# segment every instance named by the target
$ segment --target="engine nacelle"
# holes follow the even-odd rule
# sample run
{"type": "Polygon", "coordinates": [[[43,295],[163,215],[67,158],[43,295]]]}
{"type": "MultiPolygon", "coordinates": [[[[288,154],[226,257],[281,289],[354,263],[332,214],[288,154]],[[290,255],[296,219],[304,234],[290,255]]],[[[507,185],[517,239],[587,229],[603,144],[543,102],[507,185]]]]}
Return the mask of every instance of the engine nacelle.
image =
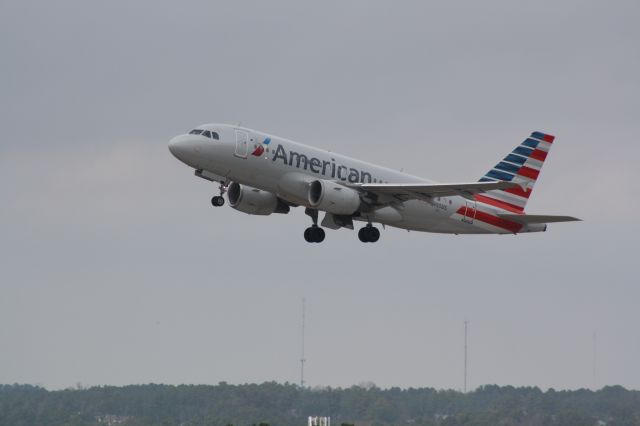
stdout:
{"type": "Polygon", "coordinates": [[[316,180],[310,183],[308,194],[308,200],[311,206],[316,209],[326,211],[338,215],[350,215],[356,212],[360,208],[361,202],[360,196],[358,192],[352,189],[331,181],[325,180],[316,180]]]}
{"type": "Polygon", "coordinates": [[[230,206],[235,209],[248,214],[257,215],[269,215],[273,213],[288,213],[290,209],[288,205],[284,204],[275,194],[234,182],[229,185],[228,192],[228,197],[230,206]]]}

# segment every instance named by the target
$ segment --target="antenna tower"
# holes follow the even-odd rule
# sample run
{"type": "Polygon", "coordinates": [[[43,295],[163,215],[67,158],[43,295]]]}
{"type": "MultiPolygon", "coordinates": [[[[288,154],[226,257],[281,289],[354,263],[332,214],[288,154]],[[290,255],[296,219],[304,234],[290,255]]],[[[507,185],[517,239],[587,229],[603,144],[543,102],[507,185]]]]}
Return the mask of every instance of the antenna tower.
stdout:
{"type": "Polygon", "coordinates": [[[468,326],[468,321],[466,318],[464,321],[464,379],[463,392],[466,393],[467,391],[467,374],[468,370],[467,365],[468,359],[467,352],[468,348],[467,344],[468,326]]]}
{"type": "Polygon", "coordinates": [[[304,363],[306,362],[305,355],[305,318],[306,302],[305,298],[302,298],[302,336],[301,355],[300,364],[301,362],[300,381],[300,385],[303,389],[305,385],[304,376],[304,363]]]}
{"type": "Polygon", "coordinates": [[[592,343],[593,347],[592,362],[592,366],[593,382],[594,390],[598,390],[598,386],[597,363],[597,336],[595,331],[593,331],[592,334],[592,343]]]}

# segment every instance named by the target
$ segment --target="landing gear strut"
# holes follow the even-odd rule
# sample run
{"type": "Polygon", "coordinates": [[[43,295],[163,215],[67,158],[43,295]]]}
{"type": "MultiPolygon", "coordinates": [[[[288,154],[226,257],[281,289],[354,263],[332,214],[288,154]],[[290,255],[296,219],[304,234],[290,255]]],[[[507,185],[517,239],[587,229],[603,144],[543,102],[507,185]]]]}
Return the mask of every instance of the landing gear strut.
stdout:
{"type": "Polygon", "coordinates": [[[304,231],[304,237],[306,242],[313,243],[318,243],[322,242],[325,238],[325,232],[322,228],[317,225],[318,217],[318,211],[307,207],[304,213],[311,217],[313,221],[313,225],[304,231]]]}
{"type": "Polygon", "coordinates": [[[224,205],[225,204],[224,195],[227,191],[228,182],[221,182],[219,187],[220,193],[220,194],[221,195],[212,197],[211,202],[214,207],[220,207],[224,205]]]}
{"type": "Polygon", "coordinates": [[[365,243],[370,242],[372,243],[377,242],[380,236],[380,231],[375,227],[369,224],[359,230],[358,235],[361,242],[365,243]]]}

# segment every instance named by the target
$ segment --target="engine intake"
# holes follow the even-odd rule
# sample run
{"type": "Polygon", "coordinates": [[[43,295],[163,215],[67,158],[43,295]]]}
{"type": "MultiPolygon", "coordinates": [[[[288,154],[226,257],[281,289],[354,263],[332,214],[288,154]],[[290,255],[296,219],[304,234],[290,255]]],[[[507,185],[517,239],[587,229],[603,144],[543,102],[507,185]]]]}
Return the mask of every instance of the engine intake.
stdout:
{"type": "Polygon", "coordinates": [[[230,206],[235,209],[248,214],[257,215],[269,215],[273,213],[288,213],[290,209],[288,205],[282,202],[275,194],[234,182],[229,185],[228,192],[228,197],[230,206]]]}
{"type": "Polygon", "coordinates": [[[316,180],[310,183],[308,194],[308,200],[311,206],[316,209],[326,211],[338,215],[350,215],[356,212],[361,207],[361,201],[359,193],[352,189],[331,181],[325,180],[316,180]]]}

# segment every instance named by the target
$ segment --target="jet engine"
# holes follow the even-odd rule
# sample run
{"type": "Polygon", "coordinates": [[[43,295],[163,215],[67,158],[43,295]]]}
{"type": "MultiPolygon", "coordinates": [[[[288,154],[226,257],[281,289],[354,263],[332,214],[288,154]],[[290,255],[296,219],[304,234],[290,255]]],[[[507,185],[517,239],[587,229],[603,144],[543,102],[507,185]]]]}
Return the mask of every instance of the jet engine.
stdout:
{"type": "Polygon", "coordinates": [[[269,215],[273,213],[288,213],[290,209],[288,205],[282,202],[275,194],[234,182],[228,186],[228,197],[230,206],[235,209],[248,214],[257,215],[269,215]]]}
{"type": "Polygon", "coordinates": [[[326,211],[338,215],[350,215],[356,212],[360,208],[361,202],[360,196],[358,192],[352,189],[331,181],[325,180],[316,180],[310,183],[308,193],[308,200],[311,206],[316,209],[326,211]]]}

